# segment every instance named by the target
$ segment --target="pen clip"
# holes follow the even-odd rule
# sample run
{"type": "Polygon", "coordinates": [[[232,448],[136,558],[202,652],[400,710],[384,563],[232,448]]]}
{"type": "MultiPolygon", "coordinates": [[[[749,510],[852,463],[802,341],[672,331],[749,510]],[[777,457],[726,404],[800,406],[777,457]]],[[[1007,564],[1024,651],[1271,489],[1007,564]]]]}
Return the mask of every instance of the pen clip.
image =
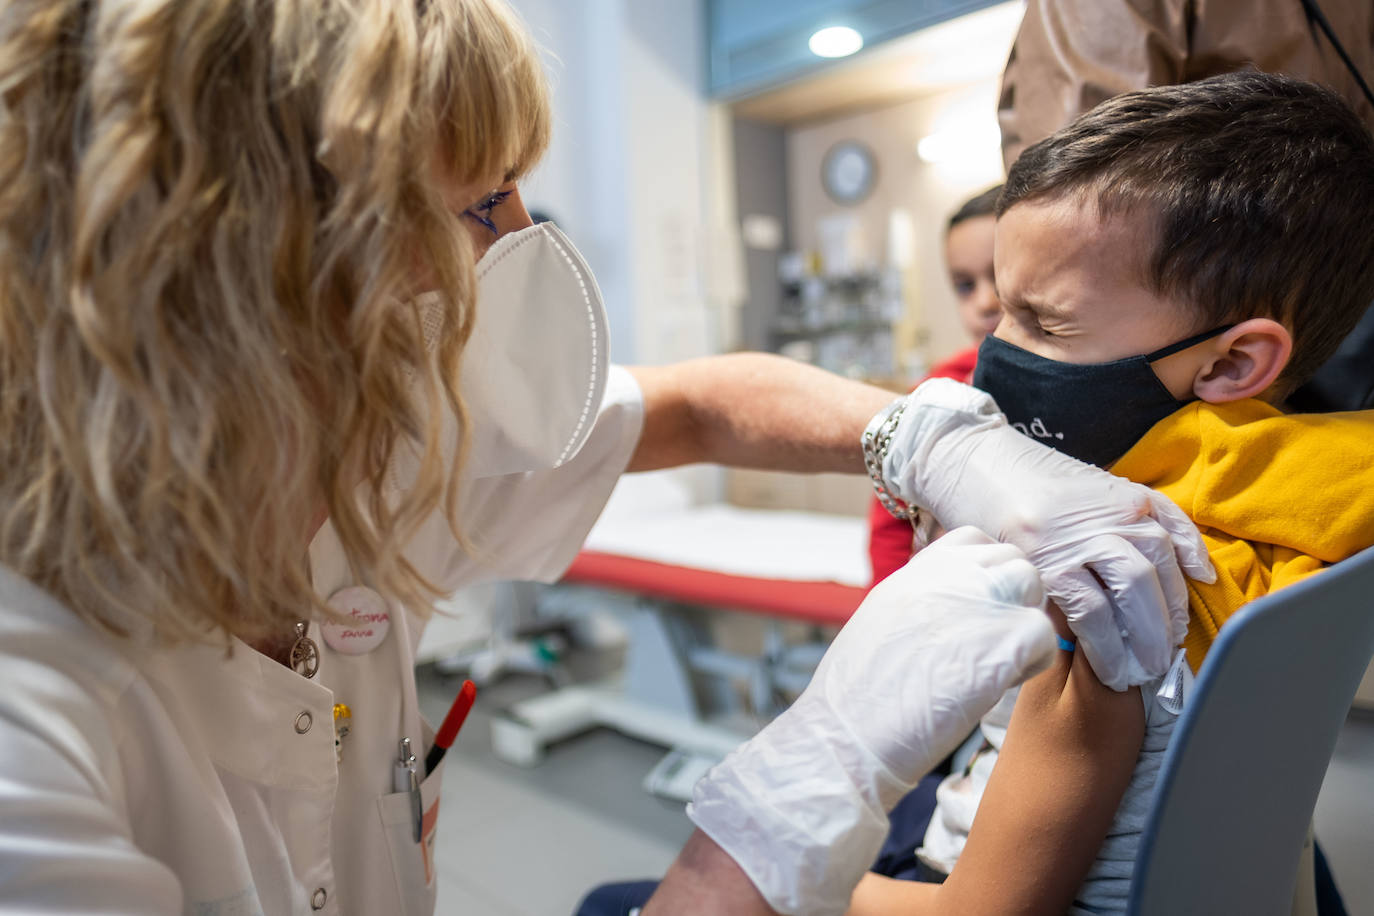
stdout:
{"type": "Polygon", "coordinates": [[[414,842],[421,842],[423,831],[423,803],[420,790],[420,784],[416,769],[416,758],[412,750],[411,742],[408,737],[402,737],[399,743],[399,756],[396,764],[398,785],[394,786],[395,790],[409,792],[411,802],[414,842]]]}

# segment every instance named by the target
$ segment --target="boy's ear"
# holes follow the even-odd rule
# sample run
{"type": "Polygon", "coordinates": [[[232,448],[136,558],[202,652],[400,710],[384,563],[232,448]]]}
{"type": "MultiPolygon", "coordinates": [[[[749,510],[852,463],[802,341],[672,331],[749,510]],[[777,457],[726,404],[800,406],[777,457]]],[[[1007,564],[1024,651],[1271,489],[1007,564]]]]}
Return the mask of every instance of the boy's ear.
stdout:
{"type": "Polygon", "coordinates": [[[1201,400],[1212,403],[1222,403],[1260,396],[1273,384],[1289,361],[1292,350],[1292,334],[1279,322],[1266,318],[1256,318],[1241,322],[1214,339],[1207,359],[1198,369],[1193,382],[1193,393],[1201,400]]]}

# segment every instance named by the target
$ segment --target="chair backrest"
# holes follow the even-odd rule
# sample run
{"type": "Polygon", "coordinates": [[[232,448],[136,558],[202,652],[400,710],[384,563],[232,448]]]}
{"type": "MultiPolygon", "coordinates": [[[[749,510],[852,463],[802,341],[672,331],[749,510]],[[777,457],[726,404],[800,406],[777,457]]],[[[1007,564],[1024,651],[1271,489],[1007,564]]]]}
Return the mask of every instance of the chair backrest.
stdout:
{"type": "Polygon", "coordinates": [[[1155,803],[1140,841],[1128,911],[1133,916],[1185,916],[1189,914],[1288,914],[1296,882],[1298,862],[1323,778],[1354,694],[1374,652],[1374,548],[1243,608],[1226,623],[1202,668],[1176,728],[1159,775],[1155,803]]]}

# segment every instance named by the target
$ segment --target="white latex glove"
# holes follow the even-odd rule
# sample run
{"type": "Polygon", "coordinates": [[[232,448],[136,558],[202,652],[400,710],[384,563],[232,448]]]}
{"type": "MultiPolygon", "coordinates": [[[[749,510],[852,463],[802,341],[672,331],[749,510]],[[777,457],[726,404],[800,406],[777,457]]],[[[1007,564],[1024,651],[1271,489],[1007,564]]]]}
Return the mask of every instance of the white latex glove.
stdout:
{"type": "Polygon", "coordinates": [[[695,787],[687,815],[738,863],[774,910],[790,916],[827,916],[845,911],[854,886],[875,860],[889,829],[887,813],[930,769],[958,745],[1006,690],[1047,665],[1057,645],[1048,618],[1041,610],[1043,598],[1038,575],[1019,550],[968,527],[946,535],[873,589],[831,645],[807,688],[790,708],[708,773],[695,787]]]}
{"type": "Polygon", "coordinates": [[[1059,605],[1100,681],[1116,691],[1165,675],[1188,627],[1188,594],[1181,568],[1198,581],[1215,582],[1215,573],[1197,530],[1189,518],[1164,496],[1049,448],[1010,427],[990,396],[972,387],[944,379],[927,380],[910,395],[883,462],[883,475],[895,496],[931,512],[945,527],[972,525],[1021,548],[1040,572],[1048,595],[1059,605]]]}

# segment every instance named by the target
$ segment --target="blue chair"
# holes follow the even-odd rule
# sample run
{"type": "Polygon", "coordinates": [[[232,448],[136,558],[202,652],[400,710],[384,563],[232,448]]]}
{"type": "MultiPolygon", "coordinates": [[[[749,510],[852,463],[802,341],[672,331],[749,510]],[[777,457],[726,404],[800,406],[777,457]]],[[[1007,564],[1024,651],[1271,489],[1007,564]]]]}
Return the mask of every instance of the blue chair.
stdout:
{"type": "Polygon", "coordinates": [[[1298,878],[1298,864],[1323,778],[1353,697],[1374,652],[1374,551],[1373,547],[1317,575],[1245,606],[1229,620],[1207,657],[1179,721],[1159,775],[1156,800],[1142,836],[1128,910],[1131,916],[1288,915],[1298,878]]]}

